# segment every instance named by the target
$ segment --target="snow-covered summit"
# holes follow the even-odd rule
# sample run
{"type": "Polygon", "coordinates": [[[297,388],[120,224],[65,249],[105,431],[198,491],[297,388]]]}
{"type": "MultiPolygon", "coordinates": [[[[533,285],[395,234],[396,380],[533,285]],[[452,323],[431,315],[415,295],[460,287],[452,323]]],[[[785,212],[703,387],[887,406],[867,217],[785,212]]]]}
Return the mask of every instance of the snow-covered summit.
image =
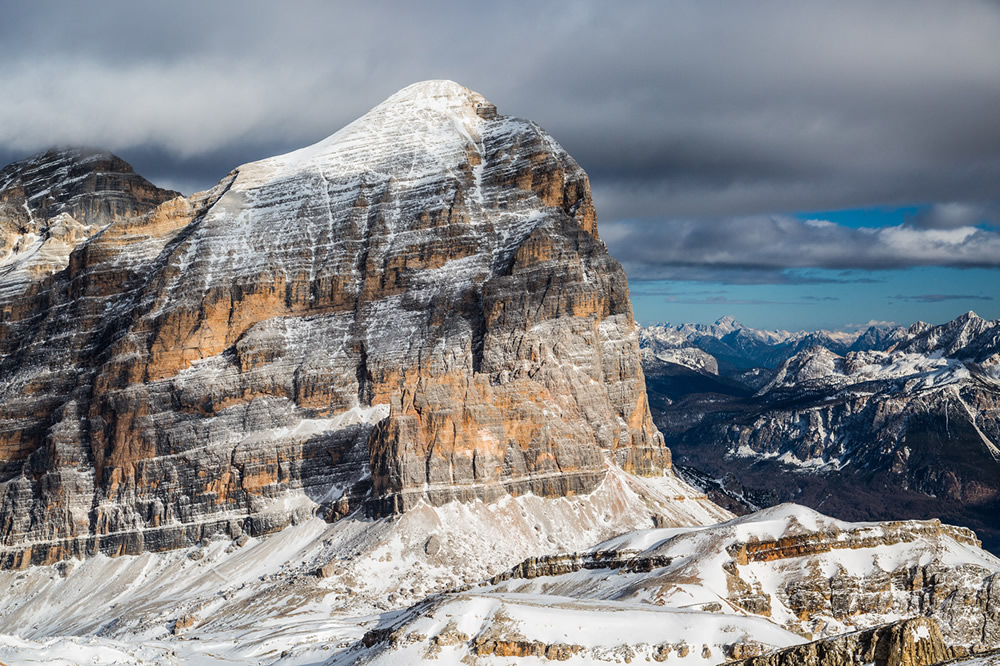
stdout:
{"type": "Polygon", "coordinates": [[[451,80],[441,79],[417,82],[403,88],[374,108],[379,109],[399,105],[408,105],[430,107],[447,110],[454,110],[465,106],[471,103],[480,105],[488,103],[483,96],[451,80]]]}
{"type": "Polygon", "coordinates": [[[327,178],[367,172],[398,175],[398,166],[406,164],[409,178],[415,180],[429,176],[442,168],[456,168],[469,150],[481,149],[481,123],[495,117],[496,109],[481,95],[450,80],[428,80],[405,87],[336,133],[310,146],[240,167],[235,187],[259,185],[263,181],[284,179],[304,170],[320,170],[327,178]]]}

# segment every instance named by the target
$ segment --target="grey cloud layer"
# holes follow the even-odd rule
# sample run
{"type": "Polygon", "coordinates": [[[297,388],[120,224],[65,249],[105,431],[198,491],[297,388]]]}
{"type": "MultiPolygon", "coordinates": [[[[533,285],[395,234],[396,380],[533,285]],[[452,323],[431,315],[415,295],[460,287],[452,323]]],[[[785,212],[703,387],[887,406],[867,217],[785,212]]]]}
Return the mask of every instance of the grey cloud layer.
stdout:
{"type": "MultiPolygon", "coordinates": [[[[99,3],[4,3],[0,35],[5,101],[0,107],[0,154],[26,154],[59,142],[98,145],[139,157],[137,167],[172,182],[208,186],[243,160],[297,147],[325,137],[409,82],[430,78],[452,78],[485,94],[505,112],[535,119],[563,143],[591,174],[601,219],[723,216],[920,202],[970,202],[995,207],[1000,171],[1000,7],[990,1],[773,2],[491,3],[365,3],[360,7],[321,2],[141,3],[110,1],[99,3]]],[[[941,211],[925,220],[927,229],[965,225],[961,211],[941,211]]]]}
{"type": "Polygon", "coordinates": [[[962,227],[947,229],[924,229],[907,224],[878,228],[851,228],[821,220],[801,220],[786,216],[750,216],[712,220],[669,219],[656,222],[613,222],[602,225],[602,236],[612,252],[625,266],[631,277],[639,279],[682,279],[747,283],[782,282],[809,279],[789,275],[786,269],[881,270],[920,266],[945,266],[965,268],[1000,268],[1000,233],[990,228],[962,227]]]}

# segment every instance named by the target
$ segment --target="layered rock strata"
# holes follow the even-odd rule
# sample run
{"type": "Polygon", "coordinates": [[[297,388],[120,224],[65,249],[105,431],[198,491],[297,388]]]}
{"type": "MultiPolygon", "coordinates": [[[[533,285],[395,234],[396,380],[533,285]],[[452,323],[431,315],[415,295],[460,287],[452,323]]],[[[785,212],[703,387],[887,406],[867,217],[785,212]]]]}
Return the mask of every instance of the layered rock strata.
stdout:
{"type": "Polygon", "coordinates": [[[422,501],[495,500],[508,494],[569,495],[595,489],[611,463],[637,473],[659,474],[670,468],[670,455],[649,416],[625,274],[600,241],[586,173],[549,136],[532,122],[499,116],[481,96],[448,81],[412,85],[328,139],[300,151],[239,167],[209,192],[168,202],[145,216],[119,219],[72,253],[67,268],[32,286],[26,297],[5,302],[0,334],[0,530],[7,567],[99,552],[117,554],[177,547],[216,533],[266,533],[317,511],[331,520],[363,506],[376,515],[405,510],[422,501]]]}
{"type": "Polygon", "coordinates": [[[111,223],[147,213],[163,202],[180,195],[176,192],[158,188],[134,172],[131,166],[116,156],[106,152],[84,149],[55,149],[9,165],[0,170],[0,304],[21,295],[28,286],[66,267],[70,253],[79,244],[111,223]]]}
{"type": "Polygon", "coordinates": [[[929,666],[943,662],[953,656],[951,651],[944,643],[936,621],[925,618],[915,618],[863,631],[787,648],[765,655],[729,662],[724,666],[798,666],[802,664],[820,664],[824,666],[861,666],[865,664],[876,666],[929,666]]]}

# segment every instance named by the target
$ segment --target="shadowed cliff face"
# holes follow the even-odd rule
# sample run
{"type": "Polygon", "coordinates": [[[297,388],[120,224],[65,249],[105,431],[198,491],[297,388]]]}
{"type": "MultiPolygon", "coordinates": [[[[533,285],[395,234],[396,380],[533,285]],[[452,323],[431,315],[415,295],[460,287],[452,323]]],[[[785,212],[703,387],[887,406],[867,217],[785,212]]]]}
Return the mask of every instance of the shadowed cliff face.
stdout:
{"type": "Polygon", "coordinates": [[[8,250],[18,235],[31,232],[41,234],[50,220],[62,214],[69,215],[82,225],[103,226],[113,221],[146,213],[164,201],[179,196],[178,192],[158,188],[134,172],[130,165],[110,153],[87,149],[54,149],[19,162],[13,163],[0,170],[0,250],[8,250]]]}
{"type": "Polygon", "coordinates": [[[0,343],[0,528],[8,567],[101,551],[113,554],[177,547],[216,533],[269,532],[316,511],[333,520],[364,504],[374,514],[405,510],[418,502],[500,498],[508,493],[559,496],[591,491],[604,478],[608,462],[638,473],[657,473],[670,468],[670,455],[650,419],[625,275],[600,242],[586,174],[537,124],[501,116],[480,96],[449,81],[411,85],[329,139],[299,151],[237,168],[210,192],[170,201],[145,216],[116,218],[104,231],[75,249],[66,269],[31,285],[23,296],[3,302],[0,343]]]}
{"type": "Polygon", "coordinates": [[[85,149],[67,148],[52,150],[9,165],[0,170],[0,308],[23,293],[28,286],[66,267],[70,253],[77,245],[113,222],[147,213],[160,204],[180,194],[158,188],[134,172],[130,165],[110,153],[85,149]]]}

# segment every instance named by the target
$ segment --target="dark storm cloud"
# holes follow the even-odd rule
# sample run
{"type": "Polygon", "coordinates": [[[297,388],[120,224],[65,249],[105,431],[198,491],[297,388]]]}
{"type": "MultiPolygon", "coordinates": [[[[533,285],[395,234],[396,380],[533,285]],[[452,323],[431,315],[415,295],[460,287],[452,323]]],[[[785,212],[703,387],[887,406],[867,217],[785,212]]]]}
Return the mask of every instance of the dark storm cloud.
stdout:
{"type": "MultiPolygon", "coordinates": [[[[667,257],[664,262],[650,263],[628,257],[626,247],[613,241],[608,243],[609,251],[620,260],[629,277],[633,281],[632,294],[649,294],[642,285],[644,281],[676,280],[698,282],[708,282],[742,286],[765,285],[806,285],[839,284],[843,285],[874,284],[881,281],[850,271],[832,275],[825,271],[821,273],[811,270],[789,270],[784,267],[740,266],[731,267],[698,263],[695,256],[682,263],[670,263],[671,258],[667,257]]],[[[663,239],[650,239],[651,244],[663,239]]]]}
{"type": "Polygon", "coordinates": [[[906,223],[918,228],[933,229],[946,229],[967,226],[1000,226],[1000,206],[997,202],[981,203],[947,202],[935,204],[909,218],[906,223]]]}
{"type": "Polygon", "coordinates": [[[704,290],[692,290],[678,291],[667,288],[647,286],[654,283],[645,283],[640,281],[636,283],[637,287],[631,291],[633,295],[650,296],[663,296],[666,303],[675,304],[702,305],[814,305],[824,301],[838,301],[837,297],[805,295],[801,300],[785,300],[734,298],[728,295],[728,291],[724,289],[704,290]]]}
{"type": "MultiPolygon", "coordinates": [[[[786,2],[482,3],[194,3],[4,3],[0,34],[4,102],[0,107],[0,153],[18,156],[58,143],[83,143],[149,156],[145,171],[189,188],[208,186],[243,160],[298,147],[328,135],[403,86],[426,78],[451,78],[487,95],[503,112],[533,118],[550,131],[590,172],[601,219],[723,216],[925,202],[995,202],[1000,173],[1000,10],[995,3],[909,1],[808,3],[786,2]]],[[[924,228],[956,227],[940,217],[917,222],[924,228]]]]}
{"type": "Polygon", "coordinates": [[[677,304],[702,305],[809,305],[815,305],[815,303],[800,301],[784,301],[760,299],[737,299],[719,296],[703,299],[679,299],[669,298],[666,302],[677,304]]]}

